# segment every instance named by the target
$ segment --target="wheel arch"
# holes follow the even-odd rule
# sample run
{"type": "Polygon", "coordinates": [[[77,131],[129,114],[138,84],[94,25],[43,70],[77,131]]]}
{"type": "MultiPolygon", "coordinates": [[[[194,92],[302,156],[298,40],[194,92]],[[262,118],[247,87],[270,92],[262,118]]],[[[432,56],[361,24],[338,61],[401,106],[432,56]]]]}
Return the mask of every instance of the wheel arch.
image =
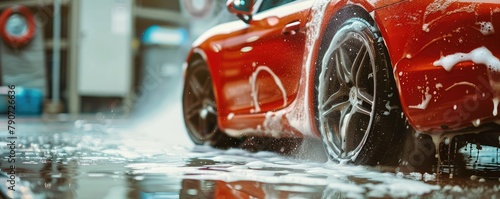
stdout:
{"type": "Polygon", "coordinates": [[[193,62],[198,60],[202,60],[208,64],[207,57],[205,52],[199,48],[195,48],[193,49],[192,49],[188,56],[186,64],[187,64],[186,68],[183,69],[186,70],[187,70],[187,67],[191,67],[190,66],[193,62]]]}
{"type": "Polygon", "coordinates": [[[214,72],[217,65],[217,60],[213,60],[217,58],[210,58],[213,57],[217,57],[209,55],[210,52],[205,52],[203,49],[199,48],[195,48],[191,51],[190,55],[187,60],[187,65],[185,69],[186,71],[194,61],[201,60],[206,64],[208,68],[214,84],[214,91],[216,96],[216,101],[218,101],[218,95],[219,81],[215,81],[219,78],[219,74],[215,73],[214,72]]]}
{"type": "MultiPolygon", "coordinates": [[[[349,4],[337,10],[329,19],[328,19],[324,33],[321,37],[322,38],[328,38],[332,37],[344,22],[352,18],[359,17],[357,18],[362,18],[366,20],[372,25],[376,25],[375,23],[375,19],[371,16],[368,10],[363,7],[359,5],[353,4],[349,4]]],[[[323,48],[318,51],[318,54],[322,54],[327,50],[323,48]]],[[[320,41],[320,44],[324,42],[320,41]]]]}

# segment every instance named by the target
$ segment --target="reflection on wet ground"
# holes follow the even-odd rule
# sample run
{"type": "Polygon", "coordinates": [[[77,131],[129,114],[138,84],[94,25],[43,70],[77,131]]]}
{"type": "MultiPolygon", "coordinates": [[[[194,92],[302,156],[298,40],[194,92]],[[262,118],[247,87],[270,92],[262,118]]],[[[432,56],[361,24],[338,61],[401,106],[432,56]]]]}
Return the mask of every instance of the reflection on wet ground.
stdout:
{"type": "MultiPolygon", "coordinates": [[[[4,173],[0,175],[2,197],[27,198],[272,198],[349,198],[422,197],[441,198],[445,197],[488,198],[499,196],[500,184],[497,148],[483,146],[479,153],[476,145],[468,144],[459,151],[465,160],[463,172],[450,178],[447,172],[450,168],[442,165],[444,173],[440,175],[410,171],[400,172],[398,168],[377,168],[337,164],[323,161],[313,149],[303,146],[309,153],[302,151],[300,156],[284,156],[271,152],[261,152],[253,153],[239,149],[219,150],[204,146],[192,147],[183,140],[175,140],[178,132],[171,132],[167,135],[158,136],[159,132],[152,131],[138,132],[128,120],[96,120],[92,118],[88,120],[57,119],[49,120],[31,119],[19,120],[18,137],[16,144],[16,192],[8,192],[6,182],[10,164],[4,161],[0,165],[4,173]]],[[[6,136],[0,136],[0,145],[3,157],[8,156],[6,136]]]]}

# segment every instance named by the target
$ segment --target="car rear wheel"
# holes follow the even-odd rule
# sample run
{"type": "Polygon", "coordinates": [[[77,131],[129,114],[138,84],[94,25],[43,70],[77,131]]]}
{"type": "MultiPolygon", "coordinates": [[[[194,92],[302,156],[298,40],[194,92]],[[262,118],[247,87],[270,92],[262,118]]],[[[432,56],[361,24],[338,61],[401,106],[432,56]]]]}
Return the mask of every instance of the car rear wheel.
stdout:
{"type": "Polygon", "coordinates": [[[241,142],[240,139],[230,137],[220,130],[218,124],[218,117],[217,106],[215,100],[212,79],[206,63],[201,60],[195,60],[190,65],[187,70],[184,83],[183,98],[183,112],[185,124],[190,137],[195,144],[200,145],[207,143],[212,146],[219,148],[226,148],[238,146],[241,142]]]}
{"type": "Polygon", "coordinates": [[[362,18],[350,18],[337,28],[332,25],[326,31],[335,31],[334,34],[326,34],[321,43],[323,51],[319,54],[317,64],[317,77],[315,93],[315,113],[317,121],[317,126],[322,136],[327,152],[332,160],[339,162],[345,161],[360,164],[372,165],[379,164],[392,164],[397,161],[398,151],[395,147],[399,147],[401,142],[401,132],[397,132],[401,126],[401,109],[388,55],[382,39],[377,29],[373,24],[362,18]]]}

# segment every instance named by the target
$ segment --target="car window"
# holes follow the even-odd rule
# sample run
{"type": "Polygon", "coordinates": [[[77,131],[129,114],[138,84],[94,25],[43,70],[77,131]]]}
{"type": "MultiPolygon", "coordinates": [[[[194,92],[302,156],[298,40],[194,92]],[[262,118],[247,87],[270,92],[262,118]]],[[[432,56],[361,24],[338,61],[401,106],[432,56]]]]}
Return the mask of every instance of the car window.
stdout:
{"type": "Polygon", "coordinates": [[[260,12],[283,5],[297,0],[263,0],[258,11],[259,12],[260,12]]]}

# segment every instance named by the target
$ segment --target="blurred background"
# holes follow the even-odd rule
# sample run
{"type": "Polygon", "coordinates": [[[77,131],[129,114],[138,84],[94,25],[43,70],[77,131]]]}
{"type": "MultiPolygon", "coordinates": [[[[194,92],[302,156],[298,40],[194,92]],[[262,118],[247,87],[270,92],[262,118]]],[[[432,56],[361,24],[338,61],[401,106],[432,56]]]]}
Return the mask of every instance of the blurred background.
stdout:
{"type": "Polygon", "coordinates": [[[76,115],[98,113],[111,114],[115,117],[135,117],[142,118],[146,115],[157,114],[179,107],[182,87],[182,65],[190,45],[198,36],[214,25],[237,18],[227,12],[224,0],[43,0],[2,0],[0,4],[0,69],[2,87],[0,94],[4,96],[0,103],[0,111],[6,113],[6,86],[13,85],[17,86],[16,103],[18,107],[16,114],[21,115],[65,114],[76,115]]]}

